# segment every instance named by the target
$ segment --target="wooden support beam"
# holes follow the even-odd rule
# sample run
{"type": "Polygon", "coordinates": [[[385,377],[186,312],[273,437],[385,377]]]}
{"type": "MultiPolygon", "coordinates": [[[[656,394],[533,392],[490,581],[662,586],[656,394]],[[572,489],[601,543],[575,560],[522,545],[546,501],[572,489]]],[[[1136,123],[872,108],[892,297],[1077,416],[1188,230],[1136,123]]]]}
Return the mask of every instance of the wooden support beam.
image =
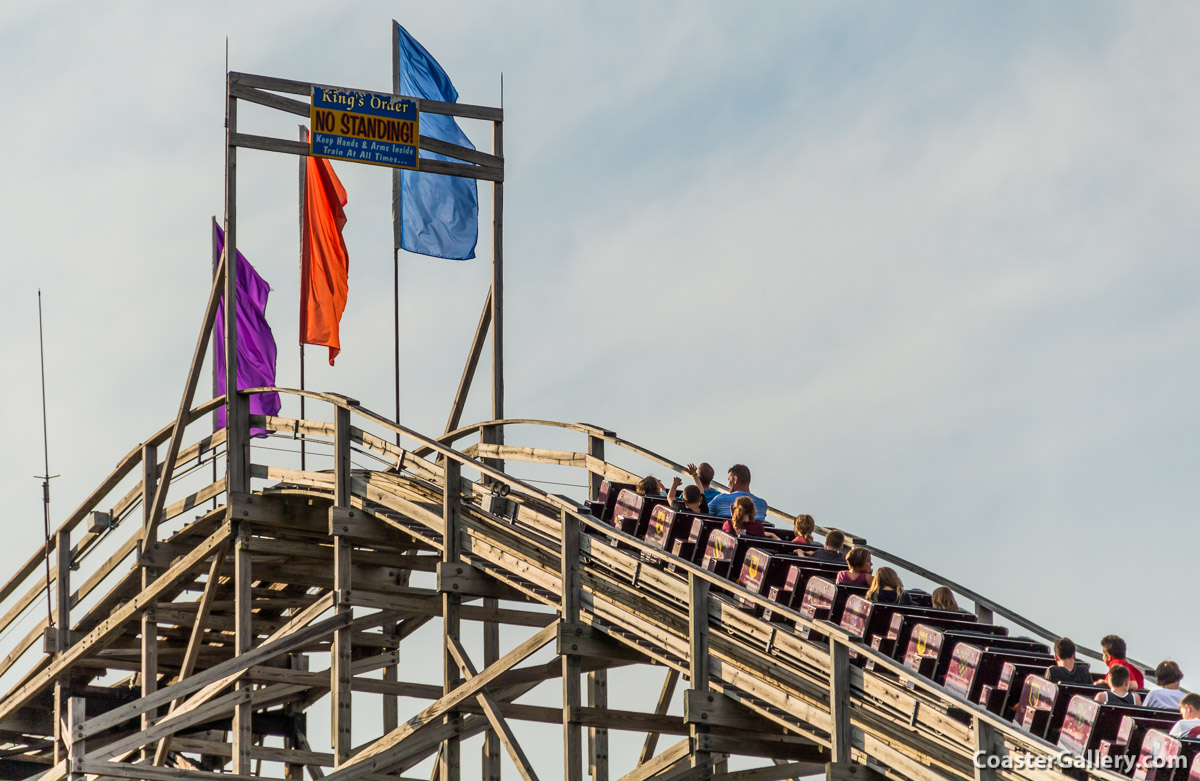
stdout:
{"type": "MultiPolygon", "coordinates": [[[[157,448],[151,444],[144,444],[142,455],[142,476],[143,520],[140,551],[143,558],[141,565],[141,587],[146,590],[159,571],[145,563],[145,558],[157,543],[156,520],[154,516],[154,500],[158,475],[157,448]]],[[[142,697],[146,697],[154,692],[157,686],[158,670],[158,659],[156,603],[151,601],[141,615],[140,644],[141,661],[140,680],[142,697]]],[[[141,729],[146,730],[153,724],[157,716],[157,710],[148,710],[141,715],[141,729]]],[[[151,761],[154,753],[148,748],[143,750],[142,761],[151,761]]],[[[166,485],[161,492],[165,498],[166,485]]]]}
{"type": "Polygon", "coordinates": [[[392,732],[373,742],[354,755],[344,766],[328,776],[331,781],[351,781],[379,772],[391,772],[399,757],[410,756],[415,749],[411,746],[403,747],[399,745],[419,730],[429,729],[430,735],[447,735],[454,731],[454,726],[443,722],[442,716],[454,710],[457,705],[491,684],[504,673],[553,640],[557,633],[557,626],[549,626],[536,633],[469,681],[461,683],[456,689],[430,705],[392,732]],[[439,728],[428,727],[436,722],[439,728]]]}
{"type": "Polygon", "coordinates": [[[84,781],[84,770],[82,766],[85,759],[85,739],[75,736],[84,721],[86,716],[86,700],[81,697],[71,697],[68,701],[67,705],[65,738],[67,758],[67,778],[71,781],[84,781]]]}
{"type": "Polygon", "coordinates": [[[786,762],[782,764],[731,772],[722,777],[722,781],[787,781],[817,775],[823,773],[825,769],[824,765],[805,762],[786,762]]]}
{"type": "MultiPolygon", "coordinates": [[[[348,624],[334,633],[331,654],[330,684],[332,701],[331,744],[334,750],[335,763],[338,767],[349,757],[352,745],[351,721],[352,717],[352,655],[353,633],[352,626],[348,624]]],[[[335,616],[353,618],[353,609],[345,598],[351,591],[351,542],[345,535],[334,536],[334,592],[335,616]]]]}
{"type": "MultiPolygon", "coordinates": [[[[501,768],[500,757],[501,743],[500,736],[496,729],[492,728],[485,733],[482,755],[482,773],[483,781],[501,781],[501,768]]],[[[499,621],[486,621],[483,625],[483,639],[484,667],[491,666],[500,656],[499,621]]],[[[498,598],[484,597],[483,610],[500,611],[498,598]]]]}
{"type": "MultiPolygon", "coordinates": [[[[579,654],[565,653],[561,655],[563,681],[564,781],[582,781],[582,744],[579,724],[573,720],[575,711],[582,705],[580,684],[581,662],[579,654]]],[[[560,511],[561,537],[560,563],[562,576],[561,601],[562,622],[566,625],[578,625],[582,594],[579,568],[580,564],[580,531],[578,522],[564,511],[560,511]]]]}
{"type": "Polygon", "coordinates": [[[830,641],[831,664],[829,681],[831,726],[830,732],[832,761],[836,765],[848,765],[851,760],[851,748],[850,693],[849,689],[850,677],[849,648],[835,637],[831,636],[830,641]]]}
{"type": "MultiPolygon", "coordinates": [[[[177,680],[182,680],[190,676],[194,670],[201,646],[213,600],[219,587],[221,569],[225,560],[226,547],[222,546],[215,553],[209,570],[205,588],[199,603],[188,644],[177,680]]],[[[163,765],[169,745],[169,738],[164,738],[159,743],[153,757],[153,765],[163,765]]],[[[174,702],[169,710],[172,714],[177,708],[178,702],[174,702]]]]}
{"type": "MultiPolygon", "coordinates": [[[[238,658],[250,653],[254,638],[252,622],[252,611],[253,607],[251,591],[252,580],[251,565],[252,554],[246,547],[250,529],[247,524],[240,524],[235,544],[234,576],[235,652],[238,658]]],[[[238,693],[247,695],[234,707],[233,726],[233,774],[247,774],[251,773],[252,713],[249,701],[249,684],[239,678],[236,684],[238,693]]]]}
{"type": "MultiPolygon", "coordinates": [[[[680,675],[679,671],[673,668],[668,668],[660,694],[654,712],[658,716],[665,716],[669,709],[680,675]]],[[[639,766],[645,764],[655,755],[659,733],[651,730],[646,737],[638,761],[639,766]]]]}
{"type": "MultiPolygon", "coordinates": [[[[996,740],[995,729],[990,723],[976,716],[973,720],[973,727],[974,749],[983,760],[994,753],[996,748],[996,740]]],[[[996,781],[998,775],[995,768],[989,768],[985,762],[973,762],[975,781],[996,781]]]]}
{"type": "MultiPolygon", "coordinates": [[[[537,781],[537,776],[519,743],[509,727],[492,695],[485,690],[481,690],[477,693],[476,698],[490,724],[525,781],[537,781]]],[[[449,650],[468,682],[478,674],[458,640],[451,638],[449,650]]]]}
{"type": "MultiPolygon", "coordinates": [[[[448,458],[445,462],[442,517],[443,525],[443,567],[459,564],[460,481],[461,471],[460,463],[448,458]]],[[[461,624],[461,596],[453,591],[442,591],[443,624],[443,698],[459,687],[460,679],[457,662],[450,649],[459,639],[461,624]]],[[[461,774],[461,742],[458,734],[461,729],[461,716],[448,712],[444,717],[444,724],[454,732],[442,745],[438,764],[441,781],[459,781],[461,774]]]]}
{"type": "MultiPolygon", "coordinates": [[[[593,781],[609,781],[609,740],[608,731],[606,727],[588,726],[588,744],[589,772],[593,781]]],[[[588,688],[588,707],[603,711],[608,710],[608,670],[595,670],[587,674],[588,688]]]]}
{"type": "MultiPolygon", "coordinates": [[[[708,610],[710,583],[690,571],[688,595],[689,637],[689,674],[692,692],[707,693],[709,689],[710,664],[709,653],[709,614],[708,610]]],[[[690,735],[694,749],[690,756],[690,766],[696,769],[711,768],[713,757],[711,753],[700,748],[703,737],[707,737],[708,725],[692,722],[690,726],[690,735]]]]}
{"type": "Polygon", "coordinates": [[[458,428],[465,405],[486,340],[491,320],[492,308],[492,291],[489,287],[477,327],[452,405],[445,432],[449,433],[458,428]]]}
{"type": "Polygon", "coordinates": [[[691,750],[691,738],[686,738],[670,747],[660,754],[639,765],[636,769],[622,776],[618,781],[644,781],[656,776],[679,761],[689,757],[691,750]]]}

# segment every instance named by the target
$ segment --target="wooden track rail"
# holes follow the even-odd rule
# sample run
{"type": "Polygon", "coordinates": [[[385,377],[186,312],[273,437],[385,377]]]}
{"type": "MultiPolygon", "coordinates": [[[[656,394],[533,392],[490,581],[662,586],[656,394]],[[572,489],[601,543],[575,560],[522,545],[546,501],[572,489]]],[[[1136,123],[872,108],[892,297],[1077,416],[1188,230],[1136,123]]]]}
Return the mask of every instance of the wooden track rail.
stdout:
{"type": "MultiPolygon", "coordinates": [[[[596,426],[532,420],[492,420],[431,439],[337,395],[303,392],[310,409],[329,409],[328,418],[251,417],[250,424],[272,434],[251,444],[251,491],[233,491],[203,467],[223,455],[225,436],[207,431],[179,450],[155,540],[147,542],[144,525],[126,521],[154,497],[155,451],[174,431],[169,425],[130,453],[44,546],[0,590],[0,637],[4,637],[0,684],[0,778],[280,779],[405,779],[430,760],[445,781],[463,777],[463,743],[487,732],[496,742],[484,772],[498,778],[501,752],[522,778],[784,779],[801,776],[1045,780],[1064,777],[1057,771],[976,769],[971,760],[978,746],[1008,756],[1056,757],[1058,749],[896,664],[829,622],[816,622],[597,521],[570,499],[546,492],[489,464],[529,462],[577,469],[587,482],[630,474],[605,458],[603,444],[674,471],[682,466],[596,426]],[[667,679],[658,703],[642,712],[607,707],[607,672],[631,665],[658,666],[667,679]],[[401,661],[413,634],[440,626],[444,655],[440,679],[416,682],[401,661]],[[70,550],[48,586],[63,597],[54,628],[31,617],[47,586],[38,566],[58,539],[70,550]],[[579,452],[514,445],[529,425],[582,434],[586,441],[579,452]],[[516,721],[562,737],[562,766],[551,764],[517,738],[516,721]],[[645,733],[640,757],[608,757],[608,729],[645,733]],[[507,628],[479,649],[463,638],[463,623],[507,628]],[[545,686],[562,686],[562,707],[528,704],[520,699],[545,686]],[[734,598],[771,608],[796,626],[766,622],[739,608],[734,598]],[[313,748],[307,716],[324,711],[333,731],[313,748]],[[318,469],[299,469],[288,445],[302,439],[318,469]],[[678,682],[686,681],[683,717],[668,713],[678,682]],[[405,719],[399,698],[418,698],[424,705],[405,719]],[[727,771],[730,757],[752,758],[753,769],[727,771]],[[873,671],[849,664],[850,651],[875,663],[873,671]],[[367,714],[362,703],[368,694],[382,711],[367,714]],[[549,664],[530,658],[554,650],[549,664]],[[677,573],[654,566],[670,560],[677,573]]],[[[956,583],[953,590],[1038,637],[1054,638],[1048,630],[956,583]]],[[[943,578],[878,550],[878,558],[939,583],[943,578]]],[[[185,422],[200,429],[219,399],[190,410],[185,422]]],[[[1091,768],[1082,775],[1111,781],[1124,777],[1091,768]]]]}

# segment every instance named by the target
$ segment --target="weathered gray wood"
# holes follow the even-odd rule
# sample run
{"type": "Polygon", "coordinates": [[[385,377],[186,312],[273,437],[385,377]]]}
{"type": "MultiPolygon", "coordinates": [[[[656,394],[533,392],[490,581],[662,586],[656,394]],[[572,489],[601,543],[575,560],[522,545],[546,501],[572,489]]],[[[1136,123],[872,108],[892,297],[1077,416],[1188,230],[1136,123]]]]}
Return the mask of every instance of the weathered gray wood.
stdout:
{"type": "Polygon", "coordinates": [[[489,329],[492,313],[492,301],[491,288],[489,287],[463,372],[451,406],[451,410],[446,427],[447,434],[458,427],[483,349],[489,329]]]}
{"type": "MultiPolygon", "coordinates": [[[[208,574],[205,589],[201,597],[193,624],[191,634],[177,680],[184,680],[193,673],[203,640],[208,619],[214,598],[220,584],[220,573],[225,558],[226,546],[216,550],[208,574]]],[[[170,742],[168,737],[160,741],[154,754],[153,761],[154,765],[161,765],[165,759],[170,742]]],[[[170,712],[174,712],[178,703],[178,700],[171,705],[170,712]]]]}
{"type": "MultiPolygon", "coordinates": [[[[155,511],[156,496],[159,492],[165,497],[169,475],[164,475],[164,481],[160,490],[156,491],[159,478],[158,473],[157,448],[150,443],[143,446],[142,465],[142,486],[143,508],[141,549],[143,556],[157,544],[157,535],[155,511]]],[[[151,602],[141,614],[141,668],[139,672],[142,696],[146,697],[154,692],[157,686],[158,670],[158,657],[156,603],[151,602]]],[[[157,570],[143,561],[141,568],[141,588],[146,589],[157,575],[157,570]]],[[[149,728],[155,721],[157,714],[156,710],[148,710],[141,715],[141,727],[143,731],[149,728]]],[[[153,760],[153,751],[145,747],[142,752],[142,761],[153,760]]],[[[190,404],[190,399],[185,399],[180,408],[181,416],[190,404]]]]}
{"type": "MultiPolygon", "coordinates": [[[[350,756],[352,744],[352,691],[351,680],[353,635],[351,626],[348,624],[334,633],[331,655],[330,683],[332,700],[331,741],[337,766],[343,764],[350,756]]],[[[334,587],[335,615],[342,617],[353,617],[353,608],[345,599],[352,590],[351,571],[351,542],[347,536],[338,533],[334,538],[334,587]]]]}
{"type": "Polygon", "coordinates": [[[81,697],[72,697],[68,700],[66,718],[67,728],[64,732],[64,740],[66,744],[68,776],[70,781],[83,781],[85,772],[83,767],[86,747],[84,739],[76,736],[77,732],[86,719],[86,700],[81,697]]]}
{"type": "MultiPolygon", "coordinates": [[[[973,722],[974,747],[976,752],[980,752],[980,759],[984,760],[995,753],[996,747],[996,738],[995,731],[991,724],[976,717],[973,722]]],[[[974,775],[975,781],[996,781],[998,775],[995,768],[989,768],[983,760],[974,764],[974,775]]]]}
{"type": "MultiPolygon", "coordinates": [[[[484,781],[500,781],[501,775],[500,753],[501,741],[498,731],[494,728],[488,730],[485,734],[482,752],[482,773],[484,781]]],[[[483,639],[484,667],[491,666],[500,656],[499,621],[486,621],[483,626],[483,639]]],[[[493,597],[486,597],[483,601],[483,610],[499,611],[499,600],[493,597]]]]}
{"type": "MultiPolygon", "coordinates": [[[[458,462],[448,460],[445,465],[445,488],[443,496],[443,563],[449,565],[459,563],[459,528],[461,497],[459,490],[460,466],[458,462]]],[[[461,596],[453,591],[442,591],[443,620],[443,697],[449,696],[459,685],[458,663],[451,650],[459,640],[460,626],[461,596]]],[[[443,742],[438,763],[441,781],[459,781],[461,773],[461,743],[457,732],[461,730],[461,716],[449,714],[443,719],[447,727],[455,730],[455,734],[443,742]]]]}
{"type": "MultiPolygon", "coordinates": [[[[708,692],[711,669],[709,654],[709,601],[710,585],[708,581],[698,578],[695,573],[689,573],[688,595],[689,675],[692,692],[708,692]]],[[[711,767],[713,760],[711,753],[700,749],[700,739],[708,734],[709,727],[701,723],[691,722],[690,735],[695,748],[690,757],[691,767],[697,769],[711,767]]]]}
{"type": "MultiPolygon", "coordinates": [[[[668,711],[677,685],[680,677],[680,672],[673,668],[668,668],[656,705],[654,712],[656,716],[664,716],[668,711]]],[[[649,731],[646,737],[638,761],[639,766],[648,762],[655,754],[660,731],[649,731]]]]}
{"type": "Polygon", "coordinates": [[[237,160],[235,139],[237,135],[237,100],[229,90],[232,86],[232,75],[227,75],[226,122],[226,161],[224,255],[227,259],[224,280],[224,320],[225,356],[227,449],[226,456],[226,479],[230,491],[244,492],[249,489],[249,430],[245,420],[248,414],[248,399],[239,393],[237,373],[237,277],[236,164],[237,160]]]}
{"type": "MultiPolygon", "coordinates": [[[[588,726],[588,743],[589,773],[594,781],[609,781],[609,740],[608,731],[606,727],[588,726]]],[[[608,709],[608,670],[597,670],[588,673],[588,706],[604,712],[608,709]]]]}
{"type": "Polygon", "coordinates": [[[850,763],[851,736],[849,679],[850,679],[849,649],[846,645],[831,638],[830,645],[831,661],[829,685],[830,695],[830,709],[832,724],[830,739],[833,765],[842,765],[850,763]]]}
{"type": "MultiPolygon", "coordinates": [[[[580,680],[581,666],[579,654],[562,653],[563,687],[564,774],[566,781],[580,781],[582,777],[582,738],[579,724],[572,719],[581,705],[581,693],[580,680]]],[[[565,512],[560,512],[559,519],[562,527],[560,562],[562,577],[562,622],[571,625],[578,623],[581,603],[580,558],[580,535],[578,523],[565,512]]]]}
{"type": "MultiPolygon", "coordinates": [[[[486,690],[481,690],[476,697],[486,716],[522,777],[526,781],[536,781],[537,776],[522,748],[506,722],[496,702],[486,690]]],[[[478,674],[462,646],[456,638],[450,638],[448,649],[468,681],[478,674]]]]}
{"type": "Polygon", "coordinates": [[[56,533],[55,552],[55,566],[54,570],[55,580],[55,647],[57,652],[65,651],[70,643],[70,633],[71,620],[70,616],[71,596],[70,580],[71,560],[71,550],[68,532],[61,529],[56,533]]]}
{"type": "Polygon", "coordinates": [[[689,757],[691,739],[685,738],[658,755],[645,762],[639,764],[637,768],[621,777],[618,781],[642,781],[656,776],[664,770],[679,761],[689,757]]]}
{"type": "MultiPolygon", "coordinates": [[[[320,86],[343,91],[357,91],[350,88],[319,84],[253,74],[234,72],[230,74],[233,84],[259,89],[303,95],[309,95],[313,86],[320,86]]],[[[419,107],[422,112],[443,114],[463,118],[493,121],[501,121],[503,117],[503,109],[460,103],[453,103],[420,99],[419,107]]]]}
{"type": "MultiPolygon", "coordinates": [[[[239,527],[235,545],[234,578],[235,650],[237,657],[249,655],[254,639],[252,620],[252,577],[251,564],[252,554],[246,547],[246,542],[249,537],[249,527],[243,523],[239,527]]],[[[251,773],[252,723],[252,711],[249,701],[249,684],[239,679],[236,685],[238,694],[245,697],[234,706],[233,725],[233,772],[238,775],[251,773]]]]}
{"type": "MultiPolygon", "coordinates": [[[[492,276],[490,290],[491,301],[492,365],[492,419],[504,418],[504,329],[503,306],[504,281],[503,272],[503,222],[504,186],[502,177],[494,180],[493,193],[492,276]]],[[[497,118],[493,125],[493,156],[503,160],[503,121],[497,118]]],[[[503,428],[498,428],[490,439],[492,444],[504,445],[503,428]]],[[[503,470],[502,462],[497,468],[503,470]]]]}
{"type": "MultiPolygon", "coordinates": [[[[557,626],[550,626],[541,630],[470,680],[459,685],[456,689],[430,705],[392,732],[373,742],[355,754],[347,764],[327,777],[332,781],[350,781],[378,772],[387,772],[402,757],[415,749],[411,746],[405,749],[399,747],[407,738],[428,725],[441,721],[443,715],[452,711],[462,702],[488,686],[501,675],[553,640],[557,632],[557,626]]],[[[431,735],[444,735],[453,732],[453,726],[442,723],[443,729],[431,729],[431,735]]]]}

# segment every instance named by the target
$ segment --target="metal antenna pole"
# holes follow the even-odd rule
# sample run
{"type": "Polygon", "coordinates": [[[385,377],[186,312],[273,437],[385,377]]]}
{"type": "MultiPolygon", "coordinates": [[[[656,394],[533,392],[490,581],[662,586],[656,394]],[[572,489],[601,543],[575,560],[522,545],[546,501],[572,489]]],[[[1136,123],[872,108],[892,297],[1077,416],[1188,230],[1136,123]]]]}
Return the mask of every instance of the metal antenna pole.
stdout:
{"type": "Polygon", "coordinates": [[[43,495],[45,547],[46,556],[44,561],[47,597],[46,605],[47,611],[48,626],[54,626],[52,607],[53,600],[50,585],[50,563],[49,559],[50,523],[50,479],[58,477],[49,475],[48,456],[48,434],[45,375],[44,362],[44,341],[42,319],[42,298],[40,289],[38,289],[39,345],[41,376],[41,395],[43,419],[44,470],[43,476],[34,476],[42,479],[42,489],[43,495]]]}

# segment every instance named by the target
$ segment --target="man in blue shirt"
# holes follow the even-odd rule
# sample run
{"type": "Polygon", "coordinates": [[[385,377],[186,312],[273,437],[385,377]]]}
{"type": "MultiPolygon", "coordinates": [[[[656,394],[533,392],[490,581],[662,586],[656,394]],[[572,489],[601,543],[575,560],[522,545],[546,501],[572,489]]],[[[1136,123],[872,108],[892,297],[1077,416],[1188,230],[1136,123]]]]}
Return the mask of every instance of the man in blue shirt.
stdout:
{"type": "Polygon", "coordinates": [[[731,517],[731,509],[734,502],[741,496],[749,496],[756,507],[756,520],[765,521],[768,506],[766,501],[750,493],[751,474],[749,468],[741,464],[735,464],[728,469],[728,483],[731,493],[719,494],[709,501],[709,513],[714,516],[725,517],[731,517]]]}

